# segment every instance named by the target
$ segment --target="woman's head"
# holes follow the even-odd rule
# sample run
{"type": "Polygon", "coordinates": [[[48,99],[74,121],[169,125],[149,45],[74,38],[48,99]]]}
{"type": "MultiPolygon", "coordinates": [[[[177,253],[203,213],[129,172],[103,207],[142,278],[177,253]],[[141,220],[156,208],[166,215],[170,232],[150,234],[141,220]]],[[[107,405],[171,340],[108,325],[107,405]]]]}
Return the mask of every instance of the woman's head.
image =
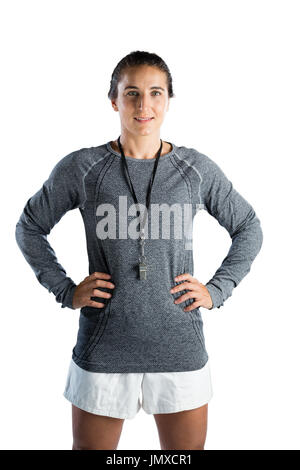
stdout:
{"type": "Polygon", "coordinates": [[[114,110],[119,112],[122,128],[134,134],[143,135],[148,135],[158,131],[159,134],[159,129],[169,108],[169,102],[170,98],[174,97],[171,75],[167,65],[160,57],[155,54],[142,51],[134,51],[123,58],[117,65],[113,72],[110,85],[108,96],[112,103],[114,110]],[[138,122],[137,117],[148,117],[152,120],[145,122],[138,122]]]}

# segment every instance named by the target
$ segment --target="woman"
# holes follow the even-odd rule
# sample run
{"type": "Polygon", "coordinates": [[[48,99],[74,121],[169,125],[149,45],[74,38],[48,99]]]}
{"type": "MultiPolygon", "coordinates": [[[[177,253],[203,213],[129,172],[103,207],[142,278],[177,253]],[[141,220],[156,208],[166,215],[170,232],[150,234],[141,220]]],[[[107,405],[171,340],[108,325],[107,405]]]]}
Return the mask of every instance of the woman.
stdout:
{"type": "Polygon", "coordinates": [[[205,345],[200,307],[211,309],[220,307],[247,273],[262,244],[262,233],[259,220],[252,207],[235,189],[217,164],[196,150],[160,140],[160,130],[173,95],[171,74],[165,62],[155,54],[136,51],[123,58],[113,72],[109,94],[113,108],[120,115],[121,131],[119,138],[96,147],[84,148],[73,152],[59,161],[40,190],[28,200],[16,228],[16,238],[19,246],[41,284],[53,293],[62,307],[80,308],[79,330],[70,365],[64,396],[72,403],[73,449],[117,449],[124,419],[132,419],[142,406],[146,413],[154,415],[162,449],[204,449],[207,427],[207,407],[212,394],[208,356],[205,345]],[[232,239],[232,245],[222,264],[210,281],[204,285],[193,276],[192,219],[200,208],[205,210],[227,229],[232,239]],[[89,274],[77,286],[58,262],[46,235],[67,211],[79,208],[85,225],[89,263],[89,274]],[[141,404],[139,397],[141,390],[143,395],[141,404]]]}

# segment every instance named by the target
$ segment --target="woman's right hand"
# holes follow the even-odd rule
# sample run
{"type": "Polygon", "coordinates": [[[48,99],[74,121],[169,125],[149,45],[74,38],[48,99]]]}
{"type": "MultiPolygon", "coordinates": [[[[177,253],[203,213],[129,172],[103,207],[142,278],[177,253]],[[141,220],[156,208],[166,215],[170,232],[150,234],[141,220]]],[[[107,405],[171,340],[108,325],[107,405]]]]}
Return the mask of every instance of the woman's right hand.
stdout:
{"type": "Polygon", "coordinates": [[[81,283],[76,286],[74,293],[72,303],[74,309],[79,308],[86,306],[94,307],[99,308],[103,308],[105,304],[91,300],[91,297],[96,297],[111,298],[112,294],[97,289],[97,287],[113,288],[116,286],[111,282],[105,280],[111,278],[111,274],[99,272],[95,272],[85,278],[81,283]]]}

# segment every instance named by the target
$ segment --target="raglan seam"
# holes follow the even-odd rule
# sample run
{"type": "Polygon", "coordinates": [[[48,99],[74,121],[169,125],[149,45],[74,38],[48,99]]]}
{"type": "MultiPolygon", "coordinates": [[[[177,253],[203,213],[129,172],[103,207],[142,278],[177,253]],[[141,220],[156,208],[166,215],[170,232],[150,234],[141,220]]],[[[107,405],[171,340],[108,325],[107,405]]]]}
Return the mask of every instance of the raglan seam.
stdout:
{"type": "MultiPolygon", "coordinates": [[[[95,227],[97,227],[97,215],[96,217],[97,207],[98,195],[100,190],[101,184],[102,184],[107,172],[112,165],[114,161],[114,159],[111,154],[111,152],[107,152],[106,157],[107,155],[112,158],[109,166],[109,158],[107,163],[107,167],[105,170],[105,166],[102,168],[97,177],[97,179],[95,185],[94,195],[93,200],[93,205],[94,209],[93,214],[94,219],[95,227]]],[[[105,247],[104,247],[102,239],[98,239],[97,233],[95,230],[94,235],[97,248],[100,244],[104,253],[105,253],[105,247]]],[[[107,263],[105,259],[105,263],[107,266],[107,263]]]]}
{"type": "MultiPolygon", "coordinates": [[[[193,192],[193,187],[191,181],[189,177],[186,173],[183,168],[182,168],[178,165],[178,161],[174,166],[174,163],[172,160],[173,165],[178,171],[182,178],[185,182],[188,189],[189,199],[193,204],[193,198],[192,200],[193,192]],[[189,185],[186,182],[185,177],[188,179],[189,185]]],[[[183,254],[182,266],[182,270],[184,273],[186,266],[185,264],[186,260],[186,254],[184,249],[183,254]]],[[[184,301],[184,307],[188,307],[190,304],[189,299],[188,299],[184,301]]],[[[184,289],[181,294],[182,295],[188,293],[188,289],[184,289]]],[[[182,159],[181,159],[175,151],[174,153],[180,161],[186,161],[182,159]]],[[[176,282],[176,285],[181,284],[181,282],[176,282]]],[[[173,157],[175,162],[176,161],[174,157],[173,157]]]]}
{"type": "MultiPolygon", "coordinates": [[[[201,190],[202,182],[203,182],[203,178],[200,172],[195,166],[190,163],[185,159],[180,157],[176,152],[173,153],[177,156],[180,161],[185,162],[188,167],[192,168],[199,178],[199,188],[197,194],[199,197],[199,203],[196,204],[202,207],[204,206],[203,201],[201,190]]],[[[182,170],[186,175],[190,182],[191,188],[193,188],[193,186],[189,177],[183,168],[182,170]]]]}
{"type": "Polygon", "coordinates": [[[183,169],[179,167],[173,156],[171,157],[171,161],[173,165],[178,172],[179,172],[187,187],[189,198],[192,202],[192,187],[189,179],[188,177],[189,183],[189,185],[186,181],[185,177],[187,176],[183,170],[183,169]],[[190,185],[191,187],[188,186],[190,185]],[[183,175],[184,173],[184,177],[183,175]]]}
{"type": "Polygon", "coordinates": [[[83,176],[82,179],[84,192],[86,197],[85,198],[82,205],[79,206],[83,209],[86,202],[87,198],[87,197],[85,189],[85,180],[87,176],[96,164],[103,160],[108,156],[109,156],[109,152],[107,152],[103,155],[101,155],[99,159],[98,159],[94,162],[91,165],[87,170],[83,176]]]}

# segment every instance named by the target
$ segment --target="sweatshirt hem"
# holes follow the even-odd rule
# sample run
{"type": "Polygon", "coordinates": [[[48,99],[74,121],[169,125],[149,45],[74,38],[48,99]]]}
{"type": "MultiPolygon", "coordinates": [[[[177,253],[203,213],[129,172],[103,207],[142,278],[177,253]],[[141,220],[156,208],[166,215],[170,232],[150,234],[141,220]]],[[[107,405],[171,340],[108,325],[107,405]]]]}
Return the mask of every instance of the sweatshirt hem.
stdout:
{"type": "Polygon", "coordinates": [[[179,363],[177,366],[170,366],[170,364],[160,362],[158,363],[153,363],[146,365],[134,363],[127,363],[124,365],[117,364],[114,368],[111,364],[103,364],[90,361],[83,360],[78,358],[73,351],[72,357],[73,361],[80,367],[86,370],[91,372],[106,373],[140,373],[167,372],[177,372],[192,371],[202,369],[206,364],[209,358],[208,354],[205,353],[202,360],[187,364],[184,365],[179,363]]]}

